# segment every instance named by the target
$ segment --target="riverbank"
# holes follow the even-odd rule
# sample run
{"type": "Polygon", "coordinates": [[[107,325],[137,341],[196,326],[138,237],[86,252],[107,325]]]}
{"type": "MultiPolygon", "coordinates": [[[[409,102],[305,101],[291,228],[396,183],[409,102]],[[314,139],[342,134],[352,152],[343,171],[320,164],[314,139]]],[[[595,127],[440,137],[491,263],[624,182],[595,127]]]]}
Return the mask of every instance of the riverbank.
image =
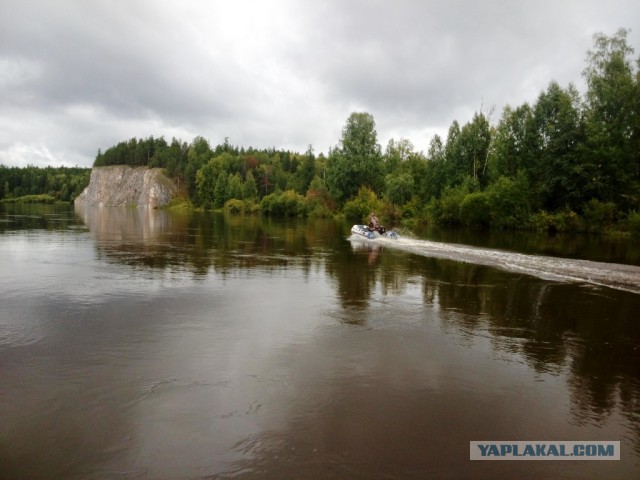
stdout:
{"type": "Polygon", "coordinates": [[[17,197],[13,197],[1,199],[0,202],[2,204],[55,204],[68,205],[71,203],[67,201],[62,201],[57,199],[50,195],[44,194],[38,195],[28,195],[17,197]]]}

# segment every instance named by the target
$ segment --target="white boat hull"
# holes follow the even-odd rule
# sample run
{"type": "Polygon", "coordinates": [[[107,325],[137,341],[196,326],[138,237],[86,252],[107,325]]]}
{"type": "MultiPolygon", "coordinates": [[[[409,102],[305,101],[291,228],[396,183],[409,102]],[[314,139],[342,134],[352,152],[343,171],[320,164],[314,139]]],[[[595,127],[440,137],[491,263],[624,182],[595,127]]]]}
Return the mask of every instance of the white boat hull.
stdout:
{"type": "Polygon", "coordinates": [[[377,238],[384,237],[393,239],[397,239],[398,237],[396,233],[392,231],[385,232],[384,234],[380,234],[380,233],[376,231],[372,231],[365,225],[353,225],[351,229],[352,234],[358,235],[364,237],[368,239],[373,240],[377,238]]]}

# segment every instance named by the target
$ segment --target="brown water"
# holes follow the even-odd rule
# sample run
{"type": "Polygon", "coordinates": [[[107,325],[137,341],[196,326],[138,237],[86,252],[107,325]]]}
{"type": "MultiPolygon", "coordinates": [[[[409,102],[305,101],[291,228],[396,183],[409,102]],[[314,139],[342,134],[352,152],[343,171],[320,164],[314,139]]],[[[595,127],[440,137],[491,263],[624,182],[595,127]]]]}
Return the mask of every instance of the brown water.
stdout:
{"type": "MultiPolygon", "coordinates": [[[[533,259],[482,248],[497,246],[477,241],[474,249],[408,238],[395,245],[349,240],[349,225],[328,221],[285,221],[124,209],[80,210],[47,208],[5,209],[0,211],[0,479],[219,479],[344,478],[639,478],[640,465],[640,296],[619,285],[592,281],[583,262],[553,252],[564,273],[549,272],[548,247],[521,249],[533,259]],[[469,442],[473,440],[620,440],[621,461],[568,461],[470,462],[469,442]]],[[[593,263],[587,266],[605,272],[604,278],[640,278],[640,267],[593,263]]],[[[617,247],[614,261],[636,262],[617,247]]],[[[609,260],[601,249],[596,262],[609,260]]]]}

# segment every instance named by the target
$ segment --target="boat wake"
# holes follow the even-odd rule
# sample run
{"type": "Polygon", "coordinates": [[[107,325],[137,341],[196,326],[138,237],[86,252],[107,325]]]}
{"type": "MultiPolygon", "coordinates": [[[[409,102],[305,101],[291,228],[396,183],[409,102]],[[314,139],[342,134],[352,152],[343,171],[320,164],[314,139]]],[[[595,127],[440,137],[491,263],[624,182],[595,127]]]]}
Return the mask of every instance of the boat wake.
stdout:
{"type": "MultiPolygon", "coordinates": [[[[395,240],[380,238],[371,241],[363,240],[369,244],[375,244],[381,247],[399,249],[419,255],[494,267],[513,272],[522,273],[556,281],[583,282],[640,294],[640,266],[536,255],[526,254],[447,243],[401,237],[395,240]]],[[[357,239],[352,236],[350,241],[362,243],[363,239],[357,239]]]]}

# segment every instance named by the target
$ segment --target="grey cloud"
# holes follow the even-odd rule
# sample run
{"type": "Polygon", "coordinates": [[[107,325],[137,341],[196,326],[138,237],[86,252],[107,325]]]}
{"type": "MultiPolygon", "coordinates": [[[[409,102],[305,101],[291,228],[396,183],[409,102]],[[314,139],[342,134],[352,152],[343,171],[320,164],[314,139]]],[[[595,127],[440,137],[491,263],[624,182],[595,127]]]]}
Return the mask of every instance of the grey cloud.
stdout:
{"type": "Polygon", "coordinates": [[[337,99],[347,98],[386,111],[407,111],[412,117],[422,117],[427,124],[455,111],[459,104],[480,104],[484,96],[495,102],[507,92],[515,90],[535,67],[558,48],[550,41],[558,35],[543,28],[549,24],[539,17],[548,12],[531,9],[518,11],[511,5],[522,2],[447,2],[349,2],[331,31],[315,31],[316,38],[313,42],[319,50],[314,57],[319,63],[301,64],[302,68],[320,71],[329,89],[337,99]]]}
{"type": "MultiPolygon", "coordinates": [[[[432,132],[445,132],[452,120],[467,122],[474,111],[496,105],[496,121],[503,105],[532,101],[551,80],[580,82],[586,50],[591,47],[591,35],[598,30],[611,34],[640,14],[638,3],[628,0],[597,1],[475,2],[453,1],[257,1],[213,2],[190,0],[175,2],[134,2],[5,0],[0,21],[0,163],[14,162],[32,152],[51,152],[40,156],[45,163],[53,158],[90,165],[96,150],[133,136],[182,135],[185,141],[201,134],[216,143],[228,135],[235,144],[260,147],[272,146],[304,150],[309,143],[321,151],[338,142],[341,128],[351,110],[368,110],[376,118],[381,144],[391,135],[408,136],[419,149],[426,149],[432,132]]],[[[640,49],[639,32],[632,32],[630,43],[640,49]]]]}

